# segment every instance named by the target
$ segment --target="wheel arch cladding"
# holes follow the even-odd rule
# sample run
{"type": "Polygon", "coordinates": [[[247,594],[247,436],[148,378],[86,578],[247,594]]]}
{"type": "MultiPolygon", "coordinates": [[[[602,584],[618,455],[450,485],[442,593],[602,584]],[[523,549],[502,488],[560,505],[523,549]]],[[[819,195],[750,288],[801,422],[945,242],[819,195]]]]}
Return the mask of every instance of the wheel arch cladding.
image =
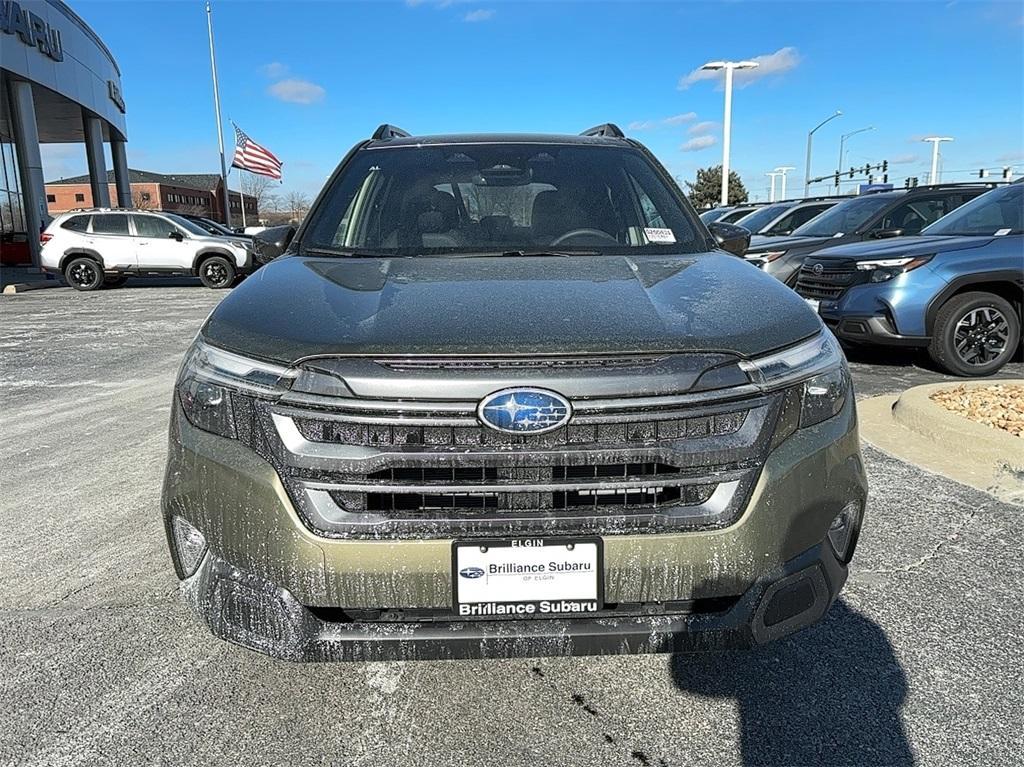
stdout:
{"type": "Polygon", "coordinates": [[[233,267],[237,267],[236,257],[228,251],[218,248],[208,248],[197,253],[193,261],[193,271],[198,274],[199,268],[203,262],[214,256],[219,256],[228,260],[233,267]]]}
{"type": "Polygon", "coordinates": [[[1003,271],[981,273],[959,277],[953,280],[931,300],[926,311],[926,328],[929,335],[933,334],[936,317],[940,309],[947,301],[960,294],[972,292],[987,292],[998,296],[1009,302],[1016,311],[1019,319],[1024,307],[1024,273],[1012,270],[1001,270],[1003,271]]]}
{"type": "Polygon", "coordinates": [[[72,261],[78,258],[88,258],[96,261],[99,265],[105,269],[105,263],[101,255],[96,251],[88,249],[77,248],[67,252],[62,256],[59,267],[62,272],[66,269],[67,265],[72,261]]]}

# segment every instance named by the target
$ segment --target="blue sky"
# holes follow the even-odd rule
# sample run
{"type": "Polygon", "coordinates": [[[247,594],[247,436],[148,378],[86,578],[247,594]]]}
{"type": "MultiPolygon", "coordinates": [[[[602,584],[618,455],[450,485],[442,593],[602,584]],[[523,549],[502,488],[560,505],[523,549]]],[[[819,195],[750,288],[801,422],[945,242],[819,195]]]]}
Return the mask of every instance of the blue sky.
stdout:
{"type": "MultiPolygon", "coordinates": [[[[943,148],[944,180],[966,179],[971,169],[1012,165],[1024,173],[1024,10],[1019,2],[768,2],[504,2],[492,0],[406,0],[370,2],[219,2],[213,5],[223,113],[285,161],[283,191],[297,189],[313,195],[351,145],[388,121],[417,133],[488,131],[574,132],[611,120],[645,142],[675,176],[693,178],[696,168],[721,163],[722,83],[688,76],[707,60],[757,58],[762,64],[753,80],[739,81],[734,94],[732,164],[753,193],[766,200],[769,169],[791,165],[790,191],[802,185],[806,132],[838,108],[845,114],[816,133],[812,176],[832,171],[838,160],[839,135],[873,124],[874,130],[851,137],[845,166],[890,160],[890,181],[927,173],[931,150],[919,138],[937,134],[957,139],[943,148]]],[[[194,2],[76,2],[75,8],[106,42],[120,64],[128,113],[130,166],[160,172],[215,172],[218,168],[204,5],[194,2]]],[[[81,146],[56,146],[43,153],[47,179],[85,171],[81,146]]]]}

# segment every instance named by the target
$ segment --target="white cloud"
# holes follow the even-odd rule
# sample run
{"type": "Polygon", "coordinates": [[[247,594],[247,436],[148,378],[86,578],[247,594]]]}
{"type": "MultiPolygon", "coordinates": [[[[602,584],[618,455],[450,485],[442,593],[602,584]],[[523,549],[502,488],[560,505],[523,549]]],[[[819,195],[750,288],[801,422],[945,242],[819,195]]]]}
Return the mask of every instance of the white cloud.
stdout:
{"type": "Polygon", "coordinates": [[[323,100],[326,94],[325,89],[317,84],[304,80],[292,78],[280,81],[269,86],[267,93],[282,101],[299,104],[311,104],[323,100]]]}
{"type": "Polygon", "coordinates": [[[634,121],[628,124],[627,128],[631,131],[641,131],[650,130],[666,126],[676,126],[696,119],[698,115],[694,112],[688,112],[654,120],[644,120],[634,121]]]}
{"type": "Polygon", "coordinates": [[[714,121],[702,121],[691,126],[688,130],[689,135],[699,136],[708,134],[718,129],[718,123],[714,121]]]}
{"type": "Polygon", "coordinates": [[[889,161],[891,165],[910,164],[921,161],[921,156],[914,154],[901,154],[893,158],[889,161]]]}
{"type": "MultiPolygon", "coordinates": [[[[771,76],[780,75],[793,69],[800,63],[801,59],[800,55],[796,48],[788,46],[780,49],[773,53],[756,56],[751,60],[759,64],[758,68],[752,69],[734,70],[734,86],[740,88],[745,87],[760,79],[771,76]]],[[[705,70],[698,68],[681,78],[678,87],[682,91],[697,82],[707,80],[724,80],[723,70],[705,70]]]]}
{"type": "Polygon", "coordinates": [[[491,9],[479,9],[466,13],[463,17],[463,21],[470,23],[482,22],[493,18],[496,12],[491,9]]]}
{"type": "Polygon", "coordinates": [[[698,151],[708,148],[716,144],[718,140],[717,137],[708,135],[698,136],[687,141],[680,146],[680,150],[685,152],[698,151]]]}
{"type": "Polygon", "coordinates": [[[278,79],[283,77],[288,73],[288,69],[287,65],[275,61],[264,65],[262,68],[263,74],[267,77],[273,79],[278,79]]]}

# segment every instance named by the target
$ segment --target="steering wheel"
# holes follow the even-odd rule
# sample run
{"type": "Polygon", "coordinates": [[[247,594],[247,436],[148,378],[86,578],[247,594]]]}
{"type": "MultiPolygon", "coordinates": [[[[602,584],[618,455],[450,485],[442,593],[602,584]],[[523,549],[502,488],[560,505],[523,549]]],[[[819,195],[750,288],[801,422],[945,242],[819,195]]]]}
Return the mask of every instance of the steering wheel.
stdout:
{"type": "Polygon", "coordinates": [[[557,246],[575,237],[582,236],[586,236],[595,237],[601,240],[612,242],[618,242],[613,236],[604,231],[591,228],[579,228],[564,233],[551,242],[551,246],[557,246]]]}

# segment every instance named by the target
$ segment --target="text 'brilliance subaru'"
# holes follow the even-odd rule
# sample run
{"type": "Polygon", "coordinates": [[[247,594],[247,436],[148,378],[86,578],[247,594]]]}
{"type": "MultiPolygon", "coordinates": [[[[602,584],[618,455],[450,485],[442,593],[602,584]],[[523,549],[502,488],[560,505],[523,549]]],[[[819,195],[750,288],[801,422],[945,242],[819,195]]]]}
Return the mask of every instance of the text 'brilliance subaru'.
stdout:
{"type": "Polygon", "coordinates": [[[844,582],[864,513],[866,489],[849,374],[835,338],[801,298],[772,277],[718,248],[743,253],[746,231],[715,223],[710,234],[662,167],[645,148],[608,124],[576,136],[490,135],[415,137],[385,125],[344,158],[286,252],[228,295],[206,321],[183,364],[175,390],[163,508],[172,559],[187,598],[217,636],[280,658],[303,660],[477,657],[718,649],[767,642],[820,620],[844,582]]]}

